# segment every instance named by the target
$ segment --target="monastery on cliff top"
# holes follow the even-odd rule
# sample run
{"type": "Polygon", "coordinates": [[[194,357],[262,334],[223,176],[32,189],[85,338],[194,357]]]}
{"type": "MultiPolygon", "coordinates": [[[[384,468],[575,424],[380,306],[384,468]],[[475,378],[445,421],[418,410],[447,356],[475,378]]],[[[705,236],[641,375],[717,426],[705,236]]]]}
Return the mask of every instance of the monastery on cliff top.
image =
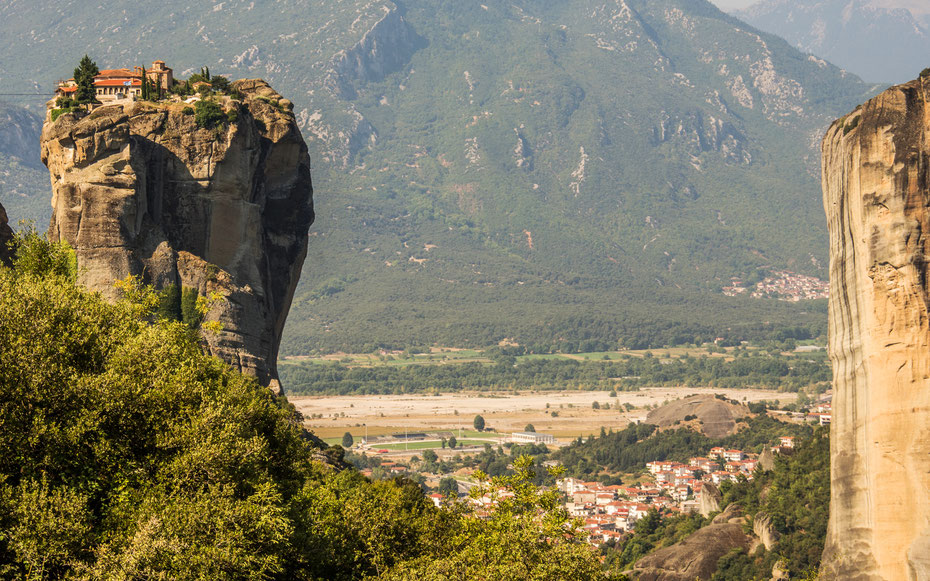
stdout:
{"type": "MultiPolygon", "coordinates": [[[[141,97],[143,67],[135,67],[131,70],[126,68],[101,70],[94,78],[94,84],[97,100],[105,102],[128,98],[133,99],[141,97]]],[[[145,70],[145,75],[158,91],[160,98],[164,97],[167,91],[174,83],[173,70],[165,65],[165,61],[155,60],[150,69],[145,70]]],[[[56,96],[72,97],[77,89],[77,84],[73,78],[66,81],[59,81],[56,90],[56,96]]]]}

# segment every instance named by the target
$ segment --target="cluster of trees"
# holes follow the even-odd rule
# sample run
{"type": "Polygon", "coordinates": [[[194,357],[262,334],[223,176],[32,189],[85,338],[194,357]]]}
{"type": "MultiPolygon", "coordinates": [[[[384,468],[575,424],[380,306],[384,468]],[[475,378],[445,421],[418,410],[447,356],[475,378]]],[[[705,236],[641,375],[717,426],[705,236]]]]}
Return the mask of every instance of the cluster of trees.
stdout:
{"type": "Polygon", "coordinates": [[[770,575],[774,565],[779,561],[792,578],[808,578],[819,566],[824,546],[828,521],[830,498],[830,449],[828,428],[817,428],[811,435],[803,440],[791,456],[777,456],[773,471],[759,473],[751,482],[725,483],[720,487],[723,497],[722,506],[738,502],[750,518],[763,513],[770,517],[779,537],[772,551],[766,551],[763,546],[751,553],[737,551],[721,558],[714,581],[734,581],[752,578],[765,578],[770,575]]]}
{"type": "MultiPolygon", "coordinates": [[[[486,443],[483,450],[473,455],[456,454],[450,458],[440,459],[435,451],[427,449],[422,453],[422,463],[415,455],[411,460],[411,468],[418,472],[441,475],[449,475],[462,468],[478,469],[491,476],[513,475],[511,467],[517,458],[524,456],[533,458],[539,475],[534,482],[538,484],[544,483],[546,471],[542,468],[542,462],[549,457],[550,451],[544,444],[530,444],[518,445],[509,443],[496,447],[486,443]]],[[[379,456],[369,456],[365,453],[357,454],[349,452],[345,454],[345,460],[359,469],[372,469],[374,478],[381,479],[389,478],[388,474],[380,469],[382,461],[379,456]]]]}
{"type": "Polygon", "coordinates": [[[182,322],[157,317],[159,297],[130,279],[123,283],[124,299],[113,304],[75,285],[74,254],[66,247],[49,244],[37,236],[19,236],[14,269],[0,268],[0,402],[4,427],[0,435],[0,575],[7,578],[348,579],[548,578],[605,579],[595,555],[574,537],[566,516],[532,485],[531,465],[517,463],[517,474],[500,483],[516,493],[487,519],[474,518],[463,506],[437,510],[417,486],[403,479],[371,482],[354,470],[341,468],[339,449],[328,450],[329,464],[320,462],[321,452],[301,428],[299,415],[287,402],[200,351],[196,332],[182,322]]]}
{"type": "Polygon", "coordinates": [[[512,388],[551,389],[577,388],[586,389],[634,389],[645,386],[667,386],[758,387],[794,391],[813,384],[828,382],[832,376],[826,357],[815,357],[807,354],[786,356],[761,352],[741,352],[741,356],[729,361],[720,357],[684,357],[676,359],[645,358],[627,356],[613,361],[581,361],[560,359],[520,359],[502,354],[494,364],[468,363],[441,365],[420,364],[401,366],[352,367],[342,364],[309,363],[281,365],[280,370],[282,380],[293,394],[369,394],[414,393],[432,390],[448,391],[512,388]]]}
{"type": "MultiPolygon", "coordinates": [[[[625,296],[626,289],[601,289],[581,290],[579,301],[602,301],[605,295],[614,296],[616,303],[625,306],[621,313],[608,308],[592,309],[590,314],[566,314],[567,305],[552,304],[552,298],[542,292],[535,293],[526,286],[498,284],[495,303],[482,305],[483,310],[461,319],[441,305],[456,304],[467,312],[478,299],[471,294],[471,289],[443,286],[431,287],[432,281],[421,281],[423,286],[430,289],[429,303],[385,302],[380,293],[332,278],[297,293],[296,318],[301,320],[306,312],[323,310],[328,315],[321,320],[336,321],[326,333],[318,332],[310,325],[296,329],[285,338],[282,348],[283,355],[303,355],[313,352],[370,352],[376,349],[401,350],[423,343],[482,349],[508,338],[524,345],[527,353],[584,353],[622,348],[641,349],[707,343],[721,337],[723,345],[738,345],[742,341],[763,342],[786,332],[799,335],[798,340],[826,337],[826,304],[824,300],[810,301],[804,313],[790,312],[787,303],[746,299],[738,304],[717,304],[716,299],[698,307],[702,296],[694,295],[669,303],[663,301],[645,306],[625,296]],[[351,286],[358,300],[385,305],[385,314],[358,313],[343,306],[343,291],[351,286]],[[418,312],[418,317],[396,320],[396,312],[418,312]],[[532,313],[525,313],[526,304],[538,301],[532,313]],[[793,320],[811,321],[803,326],[792,324],[793,320]],[[331,304],[343,307],[330,315],[331,304]],[[394,322],[393,333],[383,332],[394,322]]],[[[653,298],[661,297],[667,290],[655,288],[653,298]]],[[[398,288],[391,295],[409,292],[406,288],[398,288]]],[[[352,268],[364,269],[364,265],[353,264],[352,268]]],[[[366,223],[376,220],[366,215],[366,223]]]]}
{"type": "Polygon", "coordinates": [[[766,415],[761,415],[747,419],[747,426],[733,435],[718,439],[709,438],[689,428],[682,428],[657,432],[655,426],[648,424],[631,424],[626,428],[617,432],[602,430],[600,436],[577,440],[554,454],[553,458],[560,460],[569,475],[589,479],[601,474],[618,473],[642,470],[647,462],[668,460],[685,462],[691,457],[705,455],[710,448],[717,446],[739,449],[750,452],[759,452],[766,446],[776,442],[780,436],[791,435],[799,437],[809,436],[812,431],[810,426],[783,423],[766,415]]]}
{"type": "Polygon", "coordinates": [[[77,86],[74,97],[59,97],[56,101],[56,107],[51,114],[51,121],[54,122],[62,114],[83,110],[86,105],[92,103],[97,103],[94,77],[99,74],[99,69],[95,62],[91,60],[89,56],[85,55],[73,72],[73,77],[77,86]]]}

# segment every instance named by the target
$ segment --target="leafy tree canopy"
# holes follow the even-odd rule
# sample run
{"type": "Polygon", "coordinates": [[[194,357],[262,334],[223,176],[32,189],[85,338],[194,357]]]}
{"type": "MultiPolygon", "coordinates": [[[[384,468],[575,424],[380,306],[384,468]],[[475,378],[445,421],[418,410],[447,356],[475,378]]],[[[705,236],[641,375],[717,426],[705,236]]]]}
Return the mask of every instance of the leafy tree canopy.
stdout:
{"type": "MultiPolygon", "coordinates": [[[[0,576],[7,578],[298,579],[437,578],[456,567],[467,567],[468,578],[511,579],[510,571],[534,572],[529,578],[543,578],[546,571],[574,571],[570,579],[600,579],[598,562],[585,545],[567,540],[547,541],[548,522],[537,523],[528,509],[515,504],[487,523],[460,510],[437,510],[416,484],[404,479],[370,482],[353,469],[338,471],[322,462],[300,426],[298,413],[285,401],[200,350],[194,331],[180,321],[156,317],[161,298],[130,278],[120,284],[125,298],[112,304],[74,284],[73,252],[27,232],[19,237],[15,268],[0,267],[0,531],[0,576]]],[[[338,466],[339,448],[328,454],[338,466]]]]}

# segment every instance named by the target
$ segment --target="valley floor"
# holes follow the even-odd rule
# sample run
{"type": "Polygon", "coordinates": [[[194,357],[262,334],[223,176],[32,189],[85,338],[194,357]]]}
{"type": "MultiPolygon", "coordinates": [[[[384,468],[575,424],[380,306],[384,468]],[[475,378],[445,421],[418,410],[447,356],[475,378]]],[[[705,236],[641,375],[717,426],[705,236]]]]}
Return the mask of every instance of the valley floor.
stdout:
{"type": "Polygon", "coordinates": [[[483,415],[488,429],[496,430],[501,436],[524,430],[526,424],[533,424],[538,432],[554,435],[565,443],[578,436],[592,435],[604,428],[622,429],[631,422],[642,421],[653,405],[695,394],[722,394],[733,400],[749,402],[764,400],[791,403],[798,394],[756,389],[682,388],[646,388],[632,392],[616,392],[616,398],[603,391],[535,391],[465,392],[435,395],[293,396],[288,398],[306,418],[305,426],[323,438],[339,438],[348,430],[358,442],[366,436],[366,428],[369,437],[409,431],[468,430],[470,438],[475,415],[483,415]],[[595,401],[600,409],[592,408],[595,401]],[[635,406],[628,410],[626,404],[635,406]]]}

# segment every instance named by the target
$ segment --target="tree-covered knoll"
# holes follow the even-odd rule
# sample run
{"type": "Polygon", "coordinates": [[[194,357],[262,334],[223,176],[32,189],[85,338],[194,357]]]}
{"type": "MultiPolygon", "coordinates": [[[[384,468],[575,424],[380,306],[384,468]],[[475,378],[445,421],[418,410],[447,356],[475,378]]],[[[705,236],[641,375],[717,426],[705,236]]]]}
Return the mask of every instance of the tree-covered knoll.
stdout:
{"type": "MultiPolygon", "coordinates": [[[[130,279],[121,284],[126,298],[112,304],[76,285],[73,256],[67,247],[52,245],[31,234],[20,236],[15,268],[0,271],[0,579],[300,579],[425,578],[546,579],[551,571],[563,578],[602,579],[597,561],[587,547],[568,538],[546,536],[533,516],[550,513],[513,508],[487,521],[473,518],[465,510],[437,510],[416,485],[406,480],[371,482],[352,469],[340,470],[320,462],[291,405],[200,350],[194,331],[184,323],[155,316],[159,298],[130,279]]],[[[565,523],[553,511],[553,523],[565,523]]]]}
{"type": "Polygon", "coordinates": [[[495,355],[493,364],[474,362],[441,365],[417,364],[402,366],[351,366],[340,363],[288,363],[278,368],[283,383],[292,394],[370,394],[413,393],[437,390],[442,392],[509,388],[538,389],[635,389],[648,386],[705,386],[725,388],[756,387],[793,391],[830,380],[830,366],[823,354],[802,354],[782,355],[777,352],[739,352],[740,356],[730,360],[722,357],[688,356],[673,359],[628,356],[609,361],[584,361],[557,359],[516,358],[502,353],[495,355]]]}

